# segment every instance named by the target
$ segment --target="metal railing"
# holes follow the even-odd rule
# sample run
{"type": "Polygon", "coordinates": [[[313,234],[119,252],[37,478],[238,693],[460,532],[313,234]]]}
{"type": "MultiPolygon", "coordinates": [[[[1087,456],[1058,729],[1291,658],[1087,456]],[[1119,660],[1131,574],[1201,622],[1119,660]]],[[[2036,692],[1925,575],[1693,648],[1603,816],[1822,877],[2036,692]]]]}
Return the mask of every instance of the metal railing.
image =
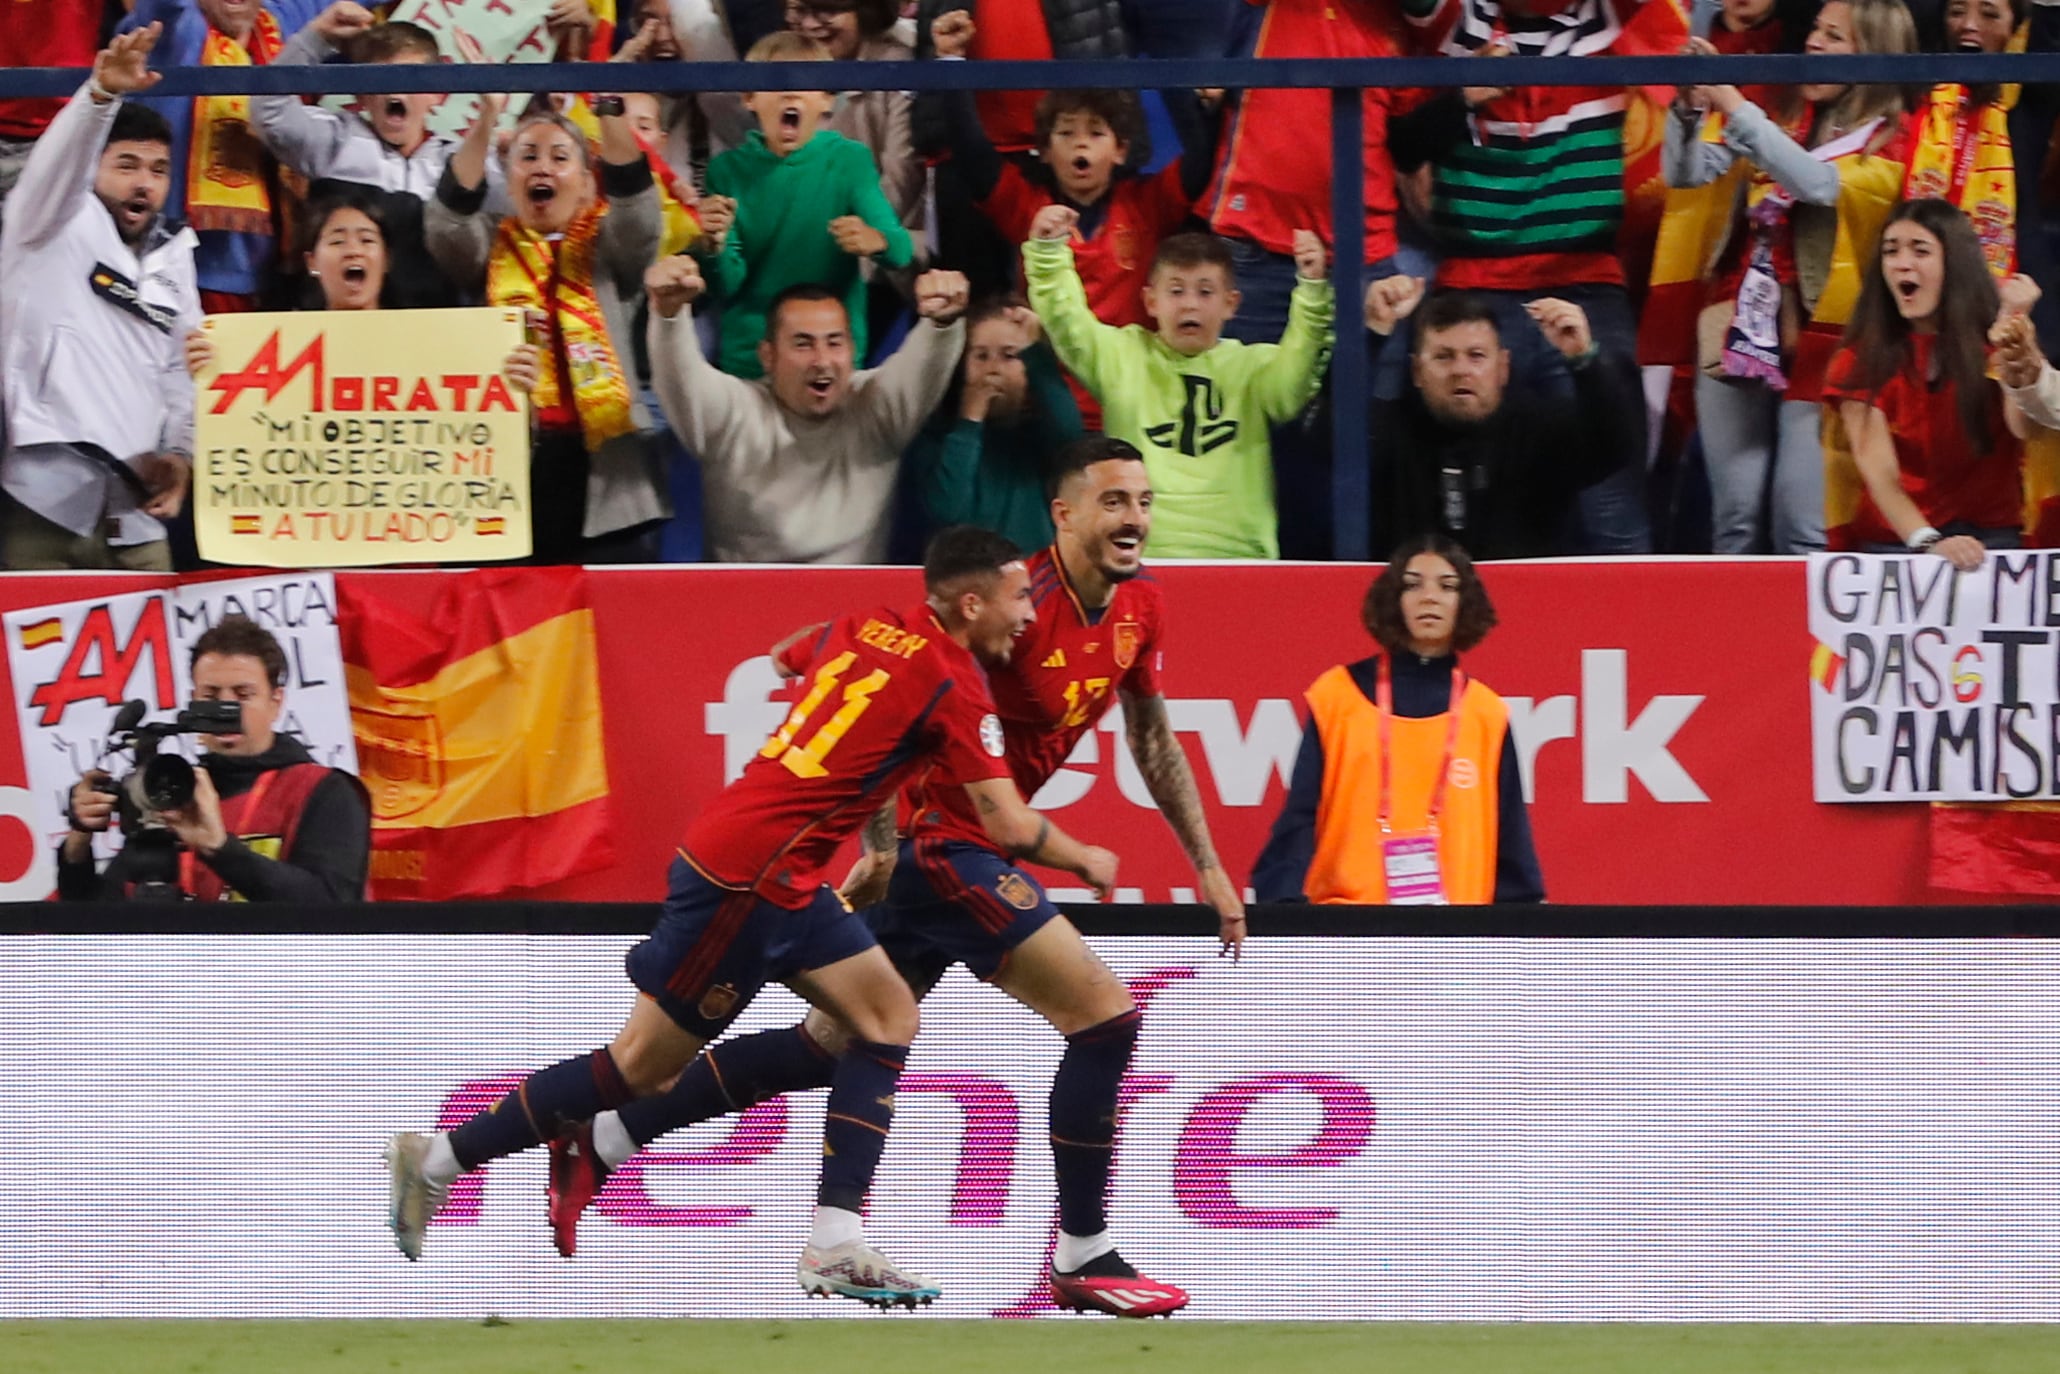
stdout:
{"type": "MultiPolygon", "coordinates": [[[[1140,59],[1119,61],[849,62],[787,64],[781,85],[845,91],[904,90],[1271,88],[1326,89],[1332,93],[1331,166],[1355,168],[1354,176],[1332,178],[1333,272],[1339,323],[1331,374],[1333,554],[1339,559],[1366,560],[1370,555],[1369,357],[1358,304],[1365,289],[1363,195],[1359,176],[1363,89],[1480,86],[1667,86],[1706,83],[1753,85],[1821,83],[1899,84],[1925,88],[1940,83],[2060,83],[2060,53],[2014,54],[1461,57],[1406,57],[1359,59],[1140,59]]],[[[662,63],[410,64],[184,68],[168,70],[150,97],[222,94],[363,95],[424,92],[646,91],[680,93],[752,90],[763,80],[757,63],[662,63]]],[[[69,95],[85,82],[85,69],[0,67],[0,98],[69,95]]]]}

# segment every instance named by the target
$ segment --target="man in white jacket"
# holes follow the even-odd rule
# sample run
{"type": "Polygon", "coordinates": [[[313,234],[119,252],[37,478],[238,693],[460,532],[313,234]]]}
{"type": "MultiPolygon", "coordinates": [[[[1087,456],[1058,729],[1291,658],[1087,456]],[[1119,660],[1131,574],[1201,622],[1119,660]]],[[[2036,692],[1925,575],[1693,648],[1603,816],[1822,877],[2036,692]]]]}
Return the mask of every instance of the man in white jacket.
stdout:
{"type": "Polygon", "coordinates": [[[901,457],[953,381],[962,347],[969,284],[959,272],[931,271],[917,278],[914,292],[919,320],[896,353],[878,368],[854,373],[849,323],[841,298],[822,287],[795,286],[777,295],[767,316],[767,338],[758,346],[765,376],[752,382],[721,372],[702,352],[688,306],[705,288],[696,260],[684,255],[664,259],[645,273],[651,309],[649,341],[653,381],[669,422],[703,468],[707,552],[712,562],[862,564],[883,562],[887,555],[892,496],[901,457]]]}
{"type": "Polygon", "coordinates": [[[85,568],[172,569],[163,520],[177,515],[190,483],[194,394],[183,358],[183,340],[200,322],[192,232],[160,222],[171,178],[170,132],[161,115],[123,99],[157,84],[147,64],[159,25],[117,37],[96,57],[92,78],[49,126],[29,157],[0,233],[0,371],[9,431],[0,477],[7,499],[0,515],[0,560],[13,569],[85,568]]]}

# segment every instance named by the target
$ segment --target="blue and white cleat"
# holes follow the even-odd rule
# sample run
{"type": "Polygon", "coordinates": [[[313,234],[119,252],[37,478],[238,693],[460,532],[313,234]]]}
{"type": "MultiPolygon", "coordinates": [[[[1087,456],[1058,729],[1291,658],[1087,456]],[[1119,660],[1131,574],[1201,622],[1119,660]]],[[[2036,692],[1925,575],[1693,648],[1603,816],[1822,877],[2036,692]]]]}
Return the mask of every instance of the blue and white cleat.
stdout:
{"type": "Polygon", "coordinates": [[[941,1291],[932,1281],[898,1267],[862,1239],[847,1241],[828,1249],[806,1246],[796,1269],[801,1289],[811,1296],[843,1296],[883,1309],[899,1306],[913,1308],[930,1304],[941,1296],[941,1291]]]}

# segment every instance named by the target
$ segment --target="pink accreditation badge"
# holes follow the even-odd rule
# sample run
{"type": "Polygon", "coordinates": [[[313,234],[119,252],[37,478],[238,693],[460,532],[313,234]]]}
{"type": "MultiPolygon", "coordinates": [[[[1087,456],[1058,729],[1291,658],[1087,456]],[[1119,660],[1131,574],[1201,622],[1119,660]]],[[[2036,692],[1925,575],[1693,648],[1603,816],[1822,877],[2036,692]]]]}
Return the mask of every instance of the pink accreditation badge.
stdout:
{"type": "Polygon", "coordinates": [[[1390,666],[1384,655],[1376,668],[1376,696],[1382,757],[1382,780],[1379,809],[1384,880],[1389,905],[1447,905],[1438,846],[1438,820],[1457,743],[1460,709],[1466,678],[1455,665],[1447,715],[1448,723],[1443,754],[1428,811],[1428,828],[1397,834],[1391,830],[1391,771],[1390,719],[1393,711],[1390,666]]]}
{"type": "Polygon", "coordinates": [[[1385,879],[1388,902],[1393,905],[1447,905],[1440,867],[1437,839],[1434,833],[1417,832],[1405,835],[1383,835],[1382,842],[1385,879]]]}

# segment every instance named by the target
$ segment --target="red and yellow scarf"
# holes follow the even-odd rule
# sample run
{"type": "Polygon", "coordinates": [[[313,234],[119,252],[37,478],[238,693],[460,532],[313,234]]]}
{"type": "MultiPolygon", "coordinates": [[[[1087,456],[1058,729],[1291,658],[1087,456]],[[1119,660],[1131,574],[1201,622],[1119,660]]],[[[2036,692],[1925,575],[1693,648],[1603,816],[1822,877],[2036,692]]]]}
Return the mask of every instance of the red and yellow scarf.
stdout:
{"type": "MultiPolygon", "coordinates": [[[[252,131],[248,95],[196,97],[192,114],[186,201],[187,219],[196,230],[259,233],[275,232],[271,159],[252,131]]],[[[269,64],[284,44],[278,22],[270,12],[260,9],[247,45],[210,26],[202,45],[201,66],[245,66],[269,64]]]]}
{"type": "Polygon", "coordinates": [[[532,400],[539,414],[569,406],[576,412],[588,452],[633,429],[630,385],[611,341],[594,280],[597,240],[608,206],[599,203],[581,212],[558,238],[529,229],[514,215],[502,220],[487,265],[487,300],[490,305],[520,308],[547,321],[546,356],[532,400]]]}
{"type": "Polygon", "coordinates": [[[1974,107],[1964,86],[1945,84],[1933,88],[1927,104],[1912,117],[1912,146],[1904,190],[1905,199],[1941,198],[1963,210],[1973,223],[1991,272],[2000,280],[2015,271],[2016,176],[2007,123],[2014,88],[2003,98],[1974,107]]]}

